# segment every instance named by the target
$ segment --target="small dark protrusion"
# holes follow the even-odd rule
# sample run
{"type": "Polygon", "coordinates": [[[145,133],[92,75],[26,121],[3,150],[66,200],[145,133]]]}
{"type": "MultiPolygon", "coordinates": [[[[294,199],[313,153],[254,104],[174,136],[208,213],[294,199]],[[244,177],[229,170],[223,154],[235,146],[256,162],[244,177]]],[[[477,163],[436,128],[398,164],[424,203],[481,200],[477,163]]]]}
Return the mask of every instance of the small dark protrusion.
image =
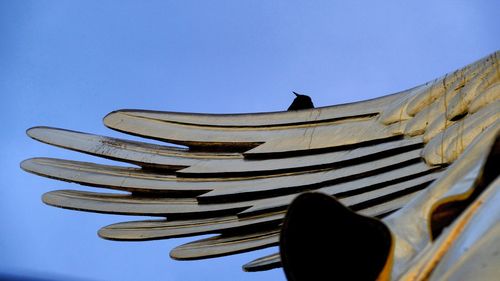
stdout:
{"type": "Polygon", "coordinates": [[[288,111],[295,110],[309,109],[314,108],[314,105],[311,98],[309,96],[296,93],[297,92],[294,92],[292,93],[296,95],[296,97],[290,106],[289,105],[288,111]]]}

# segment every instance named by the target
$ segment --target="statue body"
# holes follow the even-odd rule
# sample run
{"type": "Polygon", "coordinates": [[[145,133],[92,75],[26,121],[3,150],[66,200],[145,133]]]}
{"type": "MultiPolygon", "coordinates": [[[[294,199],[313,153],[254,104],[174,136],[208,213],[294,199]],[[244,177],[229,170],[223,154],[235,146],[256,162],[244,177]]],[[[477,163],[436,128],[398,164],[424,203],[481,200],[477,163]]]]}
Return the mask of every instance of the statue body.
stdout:
{"type": "Polygon", "coordinates": [[[44,143],[131,164],[130,168],[51,158],[32,158],[21,163],[22,169],[38,175],[100,188],[127,191],[123,194],[63,190],[47,192],[42,199],[47,204],[63,208],[102,213],[159,217],[158,219],[118,223],[100,228],[99,235],[105,239],[129,241],[165,239],[211,233],[219,235],[178,246],[171,251],[170,257],[181,260],[203,259],[280,245],[280,252],[250,262],[243,267],[248,271],[260,271],[283,266],[289,280],[304,280],[304,272],[327,272],[340,278],[353,277],[370,280],[448,280],[469,279],[494,280],[498,277],[500,234],[500,192],[496,160],[500,149],[497,136],[500,130],[500,51],[477,62],[423,85],[395,94],[367,101],[327,107],[267,113],[214,115],[135,110],[118,110],[107,115],[103,122],[108,127],[128,134],[185,146],[186,149],[94,135],[50,127],[35,127],[28,130],[29,136],[44,143]],[[297,246],[302,243],[315,246],[306,250],[297,246]],[[331,257],[332,265],[324,260],[323,254],[331,257]],[[302,234],[299,229],[316,230],[302,234]],[[306,213],[315,218],[308,221],[306,213]]]}

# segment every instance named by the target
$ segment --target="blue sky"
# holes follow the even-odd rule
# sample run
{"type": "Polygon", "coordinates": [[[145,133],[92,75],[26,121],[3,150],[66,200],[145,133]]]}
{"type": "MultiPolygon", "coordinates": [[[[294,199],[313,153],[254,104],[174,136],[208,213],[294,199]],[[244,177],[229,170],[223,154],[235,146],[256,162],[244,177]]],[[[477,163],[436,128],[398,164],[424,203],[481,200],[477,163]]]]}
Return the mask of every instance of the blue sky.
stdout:
{"type": "Polygon", "coordinates": [[[400,1],[221,1],[0,1],[0,84],[2,128],[0,142],[1,185],[0,192],[0,274],[16,274],[78,280],[285,280],[281,270],[258,273],[243,273],[240,265],[276,249],[196,262],[173,261],[167,256],[170,249],[191,239],[130,243],[105,241],[97,237],[99,227],[128,219],[127,217],[74,212],[50,207],[41,203],[40,196],[49,190],[79,188],[72,184],[50,180],[22,172],[18,164],[24,159],[37,156],[46,156],[107,163],[111,162],[51,147],[31,140],[24,134],[27,127],[46,125],[120,137],[125,135],[104,128],[101,118],[110,111],[125,108],[214,113],[278,111],[286,109],[293,99],[291,90],[310,94],[318,107],[373,98],[407,89],[443,75],[500,49],[500,3],[496,1],[400,1]]]}

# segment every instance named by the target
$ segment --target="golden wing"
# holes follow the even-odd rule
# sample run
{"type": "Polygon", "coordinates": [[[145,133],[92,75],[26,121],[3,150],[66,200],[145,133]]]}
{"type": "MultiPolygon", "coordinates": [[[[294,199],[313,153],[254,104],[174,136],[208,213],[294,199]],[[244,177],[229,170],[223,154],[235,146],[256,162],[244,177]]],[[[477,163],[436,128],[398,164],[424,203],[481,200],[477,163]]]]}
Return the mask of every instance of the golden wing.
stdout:
{"type": "MultiPolygon", "coordinates": [[[[50,191],[43,196],[43,201],[49,205],[76,210],[102,213],[147,216],[158,216],[157,220],[132,221],[105,226],[98,233],[105,239],[131,241],[173,238],[211,233],[215,236],[176,247],[171,252],[171,257],[183,260],[200,259],[239,253],[278,245],[280,230],[287,208],[297,195],[307,191],[317,191],[334,196],[354,211],[369,216],[383,218],[407,205],[412,199],[422,194],[431,183],[446,174],[448,168],[474,140],[482,136],[485,130],[498,130],[500,75],[497,52],[475,63],[436,80],[403,92],[363,102],[296,111],[266,113],[213,115],[136,110],[121,110],[110,113],[103,120],[107,127],[128,134],[184,146],[185,148],[119,139],[48,127],[33,127],[26,132],[30,137],[48,144],[130,164],[125,167],[49,158],[32,158],[22,162],[21,167],[28,172],[51,178],[95,187],[124,191],[120,194],[69,190],[50,191]]],[[[249,262],[243,269],[250,271],[264,270],[281,266],[280,257],[276,254],[249,262]]]]}

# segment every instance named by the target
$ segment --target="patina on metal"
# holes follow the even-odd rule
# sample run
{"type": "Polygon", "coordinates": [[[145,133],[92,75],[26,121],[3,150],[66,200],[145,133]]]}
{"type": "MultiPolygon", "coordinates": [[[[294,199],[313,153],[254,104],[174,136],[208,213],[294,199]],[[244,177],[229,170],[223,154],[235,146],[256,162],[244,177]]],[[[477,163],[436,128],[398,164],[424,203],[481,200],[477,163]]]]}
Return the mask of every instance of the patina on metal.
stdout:
{"type": "Polygon", "coordinates": [[[500,217],[498,167],[494,164],[498,156],[498,135],[500,131],[500,51],[438,79],[406,91],[372,100],[328,107],[268,113],[215,115],[135,110],[121,110],[110,113],[103,120],[107,127],[128,134],[185,146],[181,148],[120,139],[49,127],[35,127],[28,130],[28,136],[47,144],[132,164],[128,167],[106,165],[52,158],[34,158],[23,161],[21,167],[28,172],[55,179],[101,188],[125,191],[125,194],[63,190],[47,192],[42,198],[45,203],[53,206],[91,212],[158,217],[158,219],[118,223],[100,228],[99,235],[106,239],[128,241],[163,239],[211,233],[218,235],[175,247],[170,254],[172,258],[182,260],[204,259],[279,245],[281,252],[252,261],[242,267],[248,271],[261,271],[283,266],[289,280],[304,280],[304,272],[328,265],[333,278],[354,277],[369,280],[453,280],[463,278],[493,280],[499,276],[500,217]],[[302,223],[317,231],[300,233],[302,223]],[[325,261],[320,255],[326,248],[328,252],[325,261]],[[349,275],[353,267],[359,271],[349,275]],[[315,247],[304,248],[309,243],[315,247]]]}

